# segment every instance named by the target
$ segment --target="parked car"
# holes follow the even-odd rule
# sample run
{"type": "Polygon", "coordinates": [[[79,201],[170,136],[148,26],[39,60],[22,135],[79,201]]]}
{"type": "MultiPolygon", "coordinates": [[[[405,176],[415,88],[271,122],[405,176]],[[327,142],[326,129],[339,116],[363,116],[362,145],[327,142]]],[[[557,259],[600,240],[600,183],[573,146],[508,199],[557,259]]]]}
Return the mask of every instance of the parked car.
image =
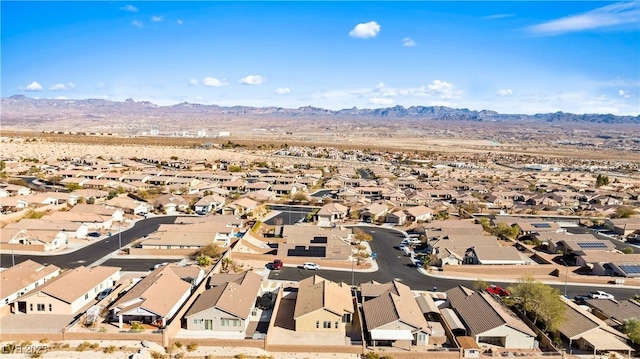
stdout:
{"type": "Polygon", "coordinates": [[[165,266],[169,264],[168,262],[162,262],[164,263],[159,263],[154,266],[153,269],[155,269],[159,268],[163,266],[165,266]]]}
{"type": "Polygon", "coordinates": [[[510,296],[510,292],[507,290],[499,286],[495,285],[490,285],[490,286],[486,288],[486,290],[488,293],[500,296],[510,296]]]}
{"type": "Polygon", "coordinates": [[[585,295],[578,295],[574,297],[574,302],[576,302],[578,304],[585,304],[586,302],[586,300],[590,299],[590,297],[585,295]]]}
{"type": "Polygon", "coordinates": [[[593,299],[611,299],[611,300],[615,299],[613,295],[609,293],[602,291],[595,291],[589,293],[589,297],[593,299]]]}
{"type": "Polygon", "coordinates": [[[308,270],[319,270],[320,268],[321,267],[317,264],[311,262],[307,262],[302,265],[303,269],[308,270]]]}
{"type": "Polygon", "coordinates": [[[283,268],[283,264],[282,260],[278,259],[275,259],[271,265],[271,269],[274,270],[279,270],[283,268]]]}
{"type": "Polygon", "coordinates": [[[96,238],[101,236],[100,232],[90,232],[86,235],[90,237],[94,237],[96,238]]]}
{"type": "Polygon", "coordinates": [[[420,244],[421,242],[422,241],[418,238],[406,237],[408,238],[403,239],[402,244],[420,244]]]}
{"type": "Polygon", "coordinates": [[[98,300],[102,300],[107,297],[107,296],[113,292],[113,288],[107,288],[98,294],[97,298],[98,300]]]}

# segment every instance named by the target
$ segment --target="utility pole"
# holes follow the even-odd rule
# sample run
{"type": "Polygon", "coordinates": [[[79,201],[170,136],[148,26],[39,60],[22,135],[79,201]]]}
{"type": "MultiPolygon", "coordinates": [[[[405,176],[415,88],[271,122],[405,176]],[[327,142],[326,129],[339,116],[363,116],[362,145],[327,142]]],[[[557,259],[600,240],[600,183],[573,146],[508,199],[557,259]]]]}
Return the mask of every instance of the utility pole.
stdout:
{"type": "Polygon", "coordinates": [[[120,251],[122,247],[121,236],[121,227],[122,221],[120,221],[119,224],[119,233],[118,231],[119,245],[118,252],[120,251]]]}
{"type": "Polygon", "coordinates": [[[565,271],[565,278],[564,291],[564,295],[566,299],[567,295],[567,290],[568,272],[568,266],[566,262],[562,258],[560,259],[565,266],[566,270],[565,271]]]}

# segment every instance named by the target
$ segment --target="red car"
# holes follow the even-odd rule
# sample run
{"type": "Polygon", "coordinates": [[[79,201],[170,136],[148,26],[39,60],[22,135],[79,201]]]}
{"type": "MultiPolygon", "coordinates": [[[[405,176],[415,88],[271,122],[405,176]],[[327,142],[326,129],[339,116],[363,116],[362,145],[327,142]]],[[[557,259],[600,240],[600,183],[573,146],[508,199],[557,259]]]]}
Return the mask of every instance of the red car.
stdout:
{"type": "Polygon", "coordinates": [[[283,268],[283,264],[282,260],[278,259],[275,259],[272,264],[271,267],[272,270],[279,270],[283,268]]]}
{"type": "Polygon", "coordinates": [[[490,286],[486,288],[486,290],[488,293],[500,296],[510,296],[510,292],[507,290],[502,288],[502,287],[494,285],[490,285],[490,286]]]}

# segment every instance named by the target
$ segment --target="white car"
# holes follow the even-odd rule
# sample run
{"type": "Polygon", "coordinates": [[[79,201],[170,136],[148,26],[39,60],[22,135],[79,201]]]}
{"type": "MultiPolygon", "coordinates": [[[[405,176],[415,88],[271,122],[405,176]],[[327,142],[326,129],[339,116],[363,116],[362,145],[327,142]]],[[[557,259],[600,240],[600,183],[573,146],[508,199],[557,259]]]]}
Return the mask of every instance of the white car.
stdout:
{"type": "Polygon", "coordinates": [[[420,244],[421,242],[422,241],[418,238],[414,238],[408,237],[404,239],[403,238],[402,244],[420,244]]]}
{"type": "Polygon", "coordinates": [[[303,269],[308,270],[319,270],[320,268],[321,267],[317,264],[310,262],[308,262],[303,264],[303,269]]]}
{"type": "Polygon", "coordinates": [[[615,299],[613,295],[609,293],[602,291],[595,291],[589,293],[589,297],[593,299],[609,299],[613,300],[615,299]]]}

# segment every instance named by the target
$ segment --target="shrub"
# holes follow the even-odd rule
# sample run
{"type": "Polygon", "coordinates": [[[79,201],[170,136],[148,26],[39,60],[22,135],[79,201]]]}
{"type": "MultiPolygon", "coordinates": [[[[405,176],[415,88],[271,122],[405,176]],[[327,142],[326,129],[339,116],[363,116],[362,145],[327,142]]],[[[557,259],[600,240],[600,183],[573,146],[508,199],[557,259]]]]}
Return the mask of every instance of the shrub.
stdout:
{"type": "Polygon", "coordinates": [[[152,351],[151,353],[151,357],[154,359],[165,359],[168,357],[165,354],[157,351],[152,351]]]}
{"type": "Polygon", "coordinates": [[[98,344],[97,342],[92,344],[91,343],[90,348],[95,350],[99,348],[99,342],[98,344]]]}
{"type": "Polygon", "coordinates": [[[136,332],[136,333],[144,331],[144,327],[141,323],[137,322],[133,322],[131,326],[130,332],[136,332]]]}
{"type": "Polygon", "coordinates": [[[44,338],[39,341],[41,343],[47,343],[49,342],[48,338],[44,338]]]}
{"type": "Polygon", "coordinates": [[[110,354],[115,352],[116,348],[114,345],[110,345],[110,346],[104,348],[103,352],[107,354],[110,354]]]}
{"type": "Polygon", "coordinates": [[[65,343],[61,345],[61,348],[66,349],[70,348],[70,344],[69,343],[65,343]]]}
{"type": "Polygon", "coordinates": [[[82,352],[86,350],[91,347],[92,344],[88,342],[83,342],[77,346],[76,351],[78,351],[82,352]]]}
{"type": "Polygon", "coordinates": [[[246,354],[242,353],[238,354],[233,357],[236,359],[248,359],[248,356],[246,354]]]}
{"type": "Polygon", "coordinates": [[[178,359],[182,359],[185,358],[186,354],[184,352],[180,352],[176,354],[175,353],[174,358],[178,359]]]}
{"type": "Polygon", "coordinates": [[[198,349],[198,344],[196,342],[192,342],[188,344],[186,348],[188,352],[192,352],[198,349]]]}
{"type": "Polygon", "coordinates": [[[178,348],[182,348],[182,343],[180,342],[175,342],[174,345],[178,348]]]}

